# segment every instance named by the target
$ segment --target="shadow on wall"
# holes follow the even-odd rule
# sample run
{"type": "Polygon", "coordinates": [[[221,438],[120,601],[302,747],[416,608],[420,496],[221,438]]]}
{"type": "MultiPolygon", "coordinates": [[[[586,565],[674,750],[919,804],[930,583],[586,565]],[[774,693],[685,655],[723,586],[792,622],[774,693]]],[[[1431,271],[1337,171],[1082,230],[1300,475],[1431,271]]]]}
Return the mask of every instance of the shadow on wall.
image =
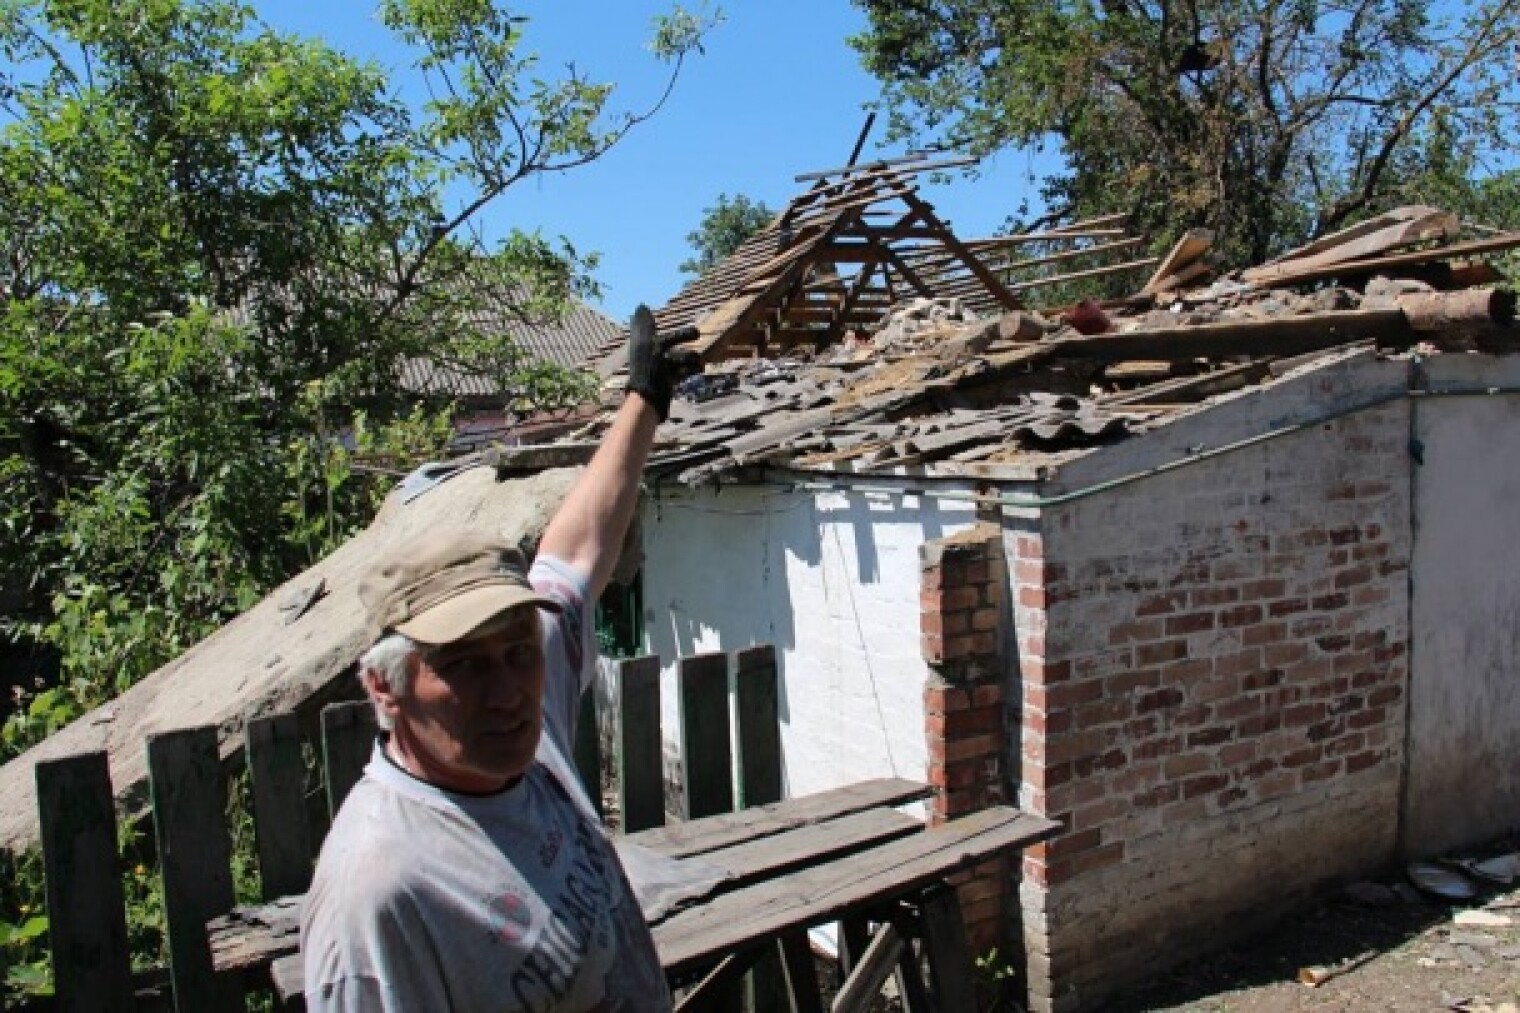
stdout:
{"type": "MultiPolygon", "coordinates": [[[[776,647],[780,669],[778,711],[783,727],[791,726],[795,698],[792,677],[807,671],[811,660],[835,670],[871,649],[870,636],[860,630],[880,617],[883,603],[911,627],[916,645],[919,590],[919,546],[975,522],[971,503],[861,491],[821,492],[754,486],[694,491],[676,490],[653,500],[645,516],[645,623],[649,650],[669,664],[674,658],[770,643],[776,647]],[[827,658],[810,656],[835,645],[842,647],[827,658]]],[[[679,764],[669,757],[670,776],[677,777],[679,764]]]]}

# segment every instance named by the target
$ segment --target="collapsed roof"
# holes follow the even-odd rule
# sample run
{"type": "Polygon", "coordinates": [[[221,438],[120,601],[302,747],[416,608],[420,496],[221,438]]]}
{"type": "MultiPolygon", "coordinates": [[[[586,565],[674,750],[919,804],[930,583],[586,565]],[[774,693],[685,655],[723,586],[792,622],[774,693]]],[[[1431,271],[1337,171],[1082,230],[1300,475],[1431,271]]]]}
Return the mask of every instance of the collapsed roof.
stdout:
{"type": "MultiPolygon", "coordinates": [[[[1513,350],[1519,338],[1513,291],[1489,286],[1503,277],[1481,258],[1520,247],[1520,232],[1465,239],[1458,216],[1424,206],[1399,208],[1249,269],[1220,276],[1208,257],[1210,234],[1190,231],[1163,257],[1122,260],[1145,245],[1115,216],[1034,234],[961,242],[918,195],[910,177],[935,163],[876,163],[799,177],[813,184],[765,229],[655,312],[662,333],[684,328],[707,369],[681,386],[650,466],[689,483],[716,482],[749,465],[824,471],[998,475],[1158,425],[1204,399],[1258,383],[1346,345],[1364,344],[1391,351],[1513,350]],[[1023,305],[1036,291],[1101,277],[1137,276],[1129,296],[1036,311],[1023,305]]],[[[606,416],[569,438],[565,455],[502,451],[497,462],[508,470],[571,460],[593,444],[606,416]]],[[[598,365],[610,391],[620,389],[621,339],[598,365]]]]}

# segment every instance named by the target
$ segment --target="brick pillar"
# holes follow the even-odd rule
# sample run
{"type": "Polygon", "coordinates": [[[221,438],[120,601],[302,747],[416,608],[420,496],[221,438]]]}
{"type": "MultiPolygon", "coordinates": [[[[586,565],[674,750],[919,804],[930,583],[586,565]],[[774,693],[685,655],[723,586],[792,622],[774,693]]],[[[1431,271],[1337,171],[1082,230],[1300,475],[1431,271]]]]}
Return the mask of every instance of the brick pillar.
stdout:
{"type": "MultiPolygon", "coordinates": [[[[922,652],[932,671],[924,692],[925,728],[928,747],[928,781],[935,791],[929,803],[930,824],[937,824],[1005,801],[1004,775],[1005,737],[1001,657],[1005,570],[999,534],[995,525],[978,525],[958,535],[926,543],[920,548],[922,652]]],[[[953,880],[958,889],[973,953],[982,953],[1002,944],[1007,877],[1007,861],[1000,859],[983,864],[953,880]]]]}

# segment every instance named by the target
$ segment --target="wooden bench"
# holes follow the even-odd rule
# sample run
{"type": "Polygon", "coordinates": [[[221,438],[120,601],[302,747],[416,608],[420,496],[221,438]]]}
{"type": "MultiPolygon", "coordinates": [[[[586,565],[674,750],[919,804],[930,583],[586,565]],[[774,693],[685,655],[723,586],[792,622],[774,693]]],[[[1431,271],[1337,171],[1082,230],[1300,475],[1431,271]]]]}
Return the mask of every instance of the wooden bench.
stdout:
{"type": "MultiPolygon", "coordinates": [[[[730,873],[714,894],[651,925],[660,960],[672,982],[688,984],[680,1009],[725,1008],[735,981],[776,947],[786,972],[786,991],[794,1009],[819,1009],[819,991],[805,934],[807,929],[834,921],[857,929],[856,953],[845,955],[851,973],[840,995],[873,997],[888,974],[900,974],[910,1010],[967,1010],[972,971],[954,891],[941,886],[947,877],[999,853],[1047,838],[1059,825],[1001,806],[931,829],[894,807],[926,797],[927,786],[890,778],[860,783],[828,792],[636,834],[623,839],[674,858],[696,856],[730,873]],[[931,971],[924,984],[919,970],[926,959],[931,971]]],[[[267,967],[279,995],[288,1002],[303,992],[298,946],[299,896],[217,918],[208,926],[218,971],[247,974],[267,967]]]]}

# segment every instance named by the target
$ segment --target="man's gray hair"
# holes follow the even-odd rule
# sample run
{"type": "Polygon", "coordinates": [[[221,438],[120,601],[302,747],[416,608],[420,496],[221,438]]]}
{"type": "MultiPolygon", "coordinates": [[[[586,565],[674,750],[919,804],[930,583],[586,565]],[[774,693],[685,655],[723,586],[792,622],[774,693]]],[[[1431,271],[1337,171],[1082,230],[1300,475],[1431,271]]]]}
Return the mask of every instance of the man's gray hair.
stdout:
{"type": "Polygon", "coordinates": [[[374,670],[395,696],[404,696],[408,693],[411,670],[410,661],[413,655],[421,652],[421,646],[403,634],[393,632],[379,640],[362,655],[358,663],[358,673],[361,683],[375,708],[375,714],[378,726],[384,730],[390,730],[390,719],[382,710],[369,692],[369,684],[365,677],[367,671],[374,670]]]}

